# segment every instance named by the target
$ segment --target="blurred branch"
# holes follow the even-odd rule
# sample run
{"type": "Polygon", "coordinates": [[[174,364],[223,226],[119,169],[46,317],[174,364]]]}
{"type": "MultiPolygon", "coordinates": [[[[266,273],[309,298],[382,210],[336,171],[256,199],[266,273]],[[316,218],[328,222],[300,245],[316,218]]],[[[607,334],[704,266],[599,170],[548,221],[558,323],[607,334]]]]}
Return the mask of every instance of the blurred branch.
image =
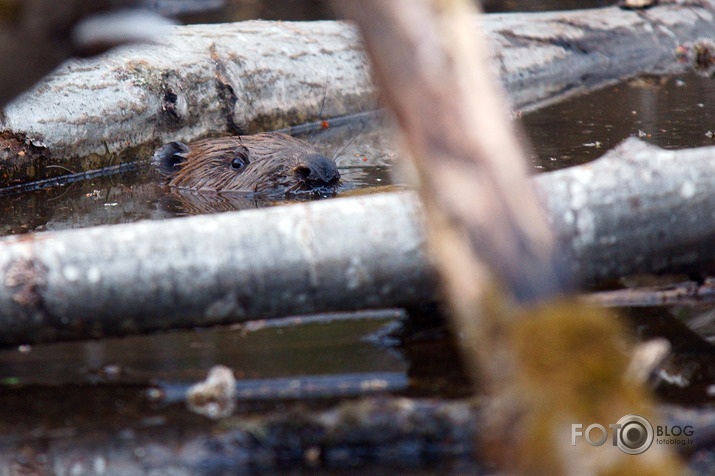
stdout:
{"type": "Polygon", "coordinates": [[[562,257],[526,173],[524,156],[504,113],[501,92],[490,80],[485,37],[470,25],[471,4],[466,0],[357,0],[338,4],[359,24],[382,96],[400,126],[419,180],[421,198],[424,202],[431,245],[450,306],[450,316],[475,379],[494,397],[481,442],[484,456],[506,470],[534,474],[567,474],[579,471],[597,474],[673,474],[681,469],[670,448],[652,448],[649,459],[632,460],[614,446],[595,449],[582,441],[573,448],[567,445],[571,422],[616,422],[629,412],[652,417],[647,396],[637,382],[626,382],[622,371],[628,363],[622,330],[610,315],[576,300],[557,298],[571,281],[557,260],[562,257]]]}

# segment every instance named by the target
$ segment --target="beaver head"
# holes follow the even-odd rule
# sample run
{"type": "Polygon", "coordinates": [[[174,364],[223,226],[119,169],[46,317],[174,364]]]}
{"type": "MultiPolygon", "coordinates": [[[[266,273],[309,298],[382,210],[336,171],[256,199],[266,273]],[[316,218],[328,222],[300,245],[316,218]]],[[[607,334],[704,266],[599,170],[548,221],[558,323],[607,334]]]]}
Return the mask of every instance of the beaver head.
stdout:
{"type": "Polygon", "coordinates": [[[199,140],[187,145],[180,142],[172,142],[160,148],[154,153],[153,160],[162,174],[168,177],[168,185],[187,189],[223,192],[242,192],[268,194],[311,192],[333,192],[339,183],[340,173],[332,160],[320,154],[307,142],[281,133],[262,133],[253,135],[215,138],[199,140]]]}

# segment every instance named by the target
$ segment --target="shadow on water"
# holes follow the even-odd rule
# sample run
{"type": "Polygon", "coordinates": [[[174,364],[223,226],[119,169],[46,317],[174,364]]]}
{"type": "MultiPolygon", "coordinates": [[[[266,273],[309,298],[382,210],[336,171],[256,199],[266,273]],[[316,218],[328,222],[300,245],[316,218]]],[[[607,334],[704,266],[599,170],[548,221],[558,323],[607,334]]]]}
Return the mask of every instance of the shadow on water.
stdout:
{"type": "MultiPolygon", "coordinates": [[[[402,312],[386,311],[382,314],[359,314],[340,319],[320,318],[315,320],[166,333],[93,342],[62,343],[0,350],[0,442],[21,446],[22,441],[75,436],[96,427],[131,432],[174,422],[183,431],[206,432],[213,428],[204,418],[190,413],[170,395],[182,395],[188,383],[202,379],[211,365],[229,365],[246,385],[262,379],[267,385],[335,375],[335,389],[345,376],[378,376],[389,384],[383,388],[404,395],[446,398],[466,396],[471,390],[451,342],[441,333],[396,348],[380,329],[405,318],[402,312]],[[148,397],[150,389],[159,393],[153,399],[148,397]]],[[[521,123],[531,145],[533,169],[547,171],[591,161],[628,136],[637,136],[665,148],[681,148],[714,144],[715,114],[715,81],[690,74],[664,79],[646,77],[618,84],[524,116],[521,123]]],[[[225,199],[221,208],[208,210],[158,184],[147,166],[123,174],[96,178],[52,189],[0,198],[0,235],[172,218],[200,212],[274,205],[257,199],[225,199]]],[[[634,337],[661,336],[670,339],[675,352],[654,383],[661,399],[673,403],[701,405],[712,401],[715,376],[712,348],[715,332],[712,307],[655,308],[626,309],[623,314],[633,322],[634,337]]],[[[297,134],[313,143],[321,153],[335,158],[348,190],[392,184],[391,171],[398,154],[388,122],[379,115],[364,116],[297,134]]],[[[286,408],[287,402],[277,399],[263,404],[273,410],[286,408]]],[[[238,411],[256,410],[248,403],[238,411]]]]}

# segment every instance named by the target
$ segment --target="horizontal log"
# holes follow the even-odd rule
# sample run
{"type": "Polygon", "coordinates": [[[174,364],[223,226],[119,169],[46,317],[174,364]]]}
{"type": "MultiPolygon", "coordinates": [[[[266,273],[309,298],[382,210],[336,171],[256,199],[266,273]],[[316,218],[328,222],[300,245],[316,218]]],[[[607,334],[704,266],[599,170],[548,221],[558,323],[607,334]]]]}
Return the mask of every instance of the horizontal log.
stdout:
{"type": "Polygon", "coordinates": [[[631,137],[593,163],[540,175],[534,178],[544,204],[572,274],[585,284],[593,284],[639,272],[715,272],[715,147],[707,147],[675,151],[664,150],[631,137]]]}
{"type": "MultiPolygon", "coordinates": [[[[189,419],[180,411],[170,409],[141,418],[130,418],[108,412],[121,423],[107,424],[107,402],[123,402],[125,411],[131,398],[115,387],[93,386],[87,390],[70,392],[70,402],[63,393],[65,408],[83,407],[83,415],[97,413],[96,419],[79,419],[89,423],[69,426],[55,420],[43,421],[34,432],[15,438],[5,438],[0,448],[0,476],[13,476],[20,474],[99,474],[110,476],[168,474],[178,476],[207,476],[221,474],[280,474],[301,469],[317,473],[362,474],[374,469],[380,474],[386,466],[392,474],[434,474],[436,467],[446,469],[449,475],[478,473],[482,460],[475,451],[474,440],[484,437],[484,406],[461,400],[410,399],[399,397],[370,397],[344,402],[327,409],[310,411],[286,403],[278,410],[261,414],[247,413],[213,424],[207,419],[189,419]]],[[[663,406],[660,411],[670,427],[693,428],[692,445],[674,445],[689,461],[694,474],[710,474],[696,471],[705,467],[712,450],[715,415],[710,409],[697,410],[663,406]]],[[[6,391],[16,398],[9,401],[41,401],[47,397],[48,388],[31,388],[6,391]]],[[[54,401],[39,411],[48,418],[56,418],[54,401]]],[[[131,414],[144,415],[140,409],[131,414]]]]}
{"type": "MultiPolygon", "coordinates": [[[[75,426],[44,431],[43,437],[5,438],[0,448],[0,476],[14,476],[18,474],[100,474],[109,476],[144,475],[206,476],[224,474],[250,475],[295,473],[297,468],[309,471],[355,474],[356,468],[387,467],[398,473],[430,468],[437,462],[459,462],[476,466],[473,443],[477,433],[478,411],[468,402],[458,401],[440,402],[399,398],[365,398],[358,401],[349,401],[326,410],[309,412],[293,406],[265,415],[247,414],[212,425],[205,420],[186,417],[180,409],[158,412],[139,421],[126,417],[117,425],[94,425],[93,429],[80,428],[78,434],[71,433],[75,426]]],[[[89,400],[103,397],[112,402],[121,401],[122,395],[99,395],[93,391],[89,400]]],[[[105,407],[96,420],[105,423],[108,414],[105,407]]],[[[74,404],[87,406],[87,396],[74,404]]]]}
{"type": "MultiPolygon", "coordinates": [[[[147,332],[162,329],[202,326],[290,315],[373,308],[399,307],[433,300],[436,296],[436,275],[424,248],[422,209],[412,191],[337,199],[267,209],[11,237],[0,241],[0,346],[147,332]]],[[[565,262],[582,284],[593,284],[631,273],[691,270],[715,262],[715,220],[711,219],[715,205],[715,147],[670,152],[631,139],[594,163],[537,176],[534,181],[544,200],[558,239],[563,244],[565,262]]]]}
{"type": "MultiPolygon", "coordinates": [[[[122,47],[95,59],[70,61],[4,110],[0,118],[0,186],[62,174],[59,168],[44,168],[54,163],[78,171],[102,167],[147,156],[161,142],[192,139],[212,133],[274,129],[320,117],[333,117],[375,108],[375,91],[358,34],[351,25],[339,22],[251,22],[173,27],[164,44],[122,47]]],[[[675,47],[682,43],[713,35],[715,18],[715,1],[704,0],[692,5],[664,5],[637,12],[611,8],[562,12],[498,15],[487,15],[483,22],[492,46],[492,62],[517,108],[527,108],[558,96],[592,88],[625,76],[676,68],[675,47]]]]}
{"type": "Polygon", "coordinates": [[[152,330],[209,325],[280,316],[317,313],[321,311],[400,306],[432,296],[435,287],[427,268],[429,262],[422,249],[419,209],[411,194],[363,199],[345,199],[260,210],[42,234],[5,240],[0,248],[0,345],[145,332],[152,330]]]}

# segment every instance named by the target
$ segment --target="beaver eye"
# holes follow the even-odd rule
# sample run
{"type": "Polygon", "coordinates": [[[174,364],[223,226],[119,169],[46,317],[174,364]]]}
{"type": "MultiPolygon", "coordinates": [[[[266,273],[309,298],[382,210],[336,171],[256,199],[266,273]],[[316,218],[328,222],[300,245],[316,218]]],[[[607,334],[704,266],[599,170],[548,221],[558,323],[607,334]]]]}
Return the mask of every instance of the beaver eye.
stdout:
{"type": "Polygon", "coordinates": [[[246,164],[243,159],[239,157],[236,157],[232,159],[231,163],[231,167],[235,170],[239,170],[243,169],[246,165],[246,164]]]}

